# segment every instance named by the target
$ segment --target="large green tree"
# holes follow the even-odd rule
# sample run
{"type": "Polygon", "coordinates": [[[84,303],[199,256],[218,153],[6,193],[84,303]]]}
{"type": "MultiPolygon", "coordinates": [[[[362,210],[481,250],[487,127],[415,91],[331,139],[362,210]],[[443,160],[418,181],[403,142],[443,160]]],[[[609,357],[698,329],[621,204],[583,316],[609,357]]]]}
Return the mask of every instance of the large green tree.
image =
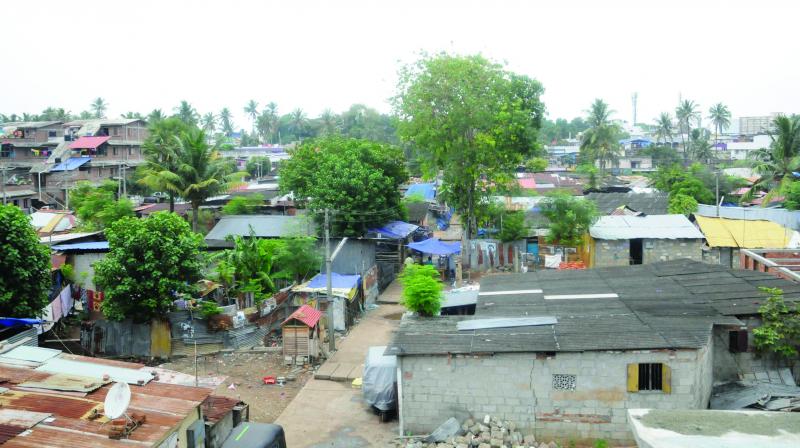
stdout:
{"type": "Polygon", "coordinates": [[[50,255],[48,248],[40,243],[36,232],[31,225],[29,219],[18,207],[11,205],[0,205],[0,266],[0,315],[6,317],[37,318],[48,302],[48,294],[51,284],[50,255]]]}
{"type": "Polygon", "coordinates": [[[132,202],[126,198],[121,198],[117,201],[116,195],[119,183],[108,180],[95,187],[89,181],[78,182],[70,192],[70,203],[80,221],[81,227],[86,230],[102,230],[123,217],[134,215],[132,202]]]}
{"type": "Polygon", "coordinates": [[[538,140],[538,132],[544,112],[544,104],[539,100],[544,90],[538,81],[506,70],[502,65],[490,61],[479,55],[459,56],[442,53],[426,57],[401,69],[399,75],[398,92],[393,101],[395,111],[399,119],[398,132],[403,140],[409,142],[416,148],[421,169],[429,178],[443,173],[443,196],[463,217],[466,240],[476,232],[476,207],[497,188],[509,186],[514,180],[514,170],[528,157],[539,155],[541,150],[538,140]]]}
{"type": "Polygon", "coordinates": [[[305,142],[290,152],[291,158],[282,163],[279,182],[283,192],[293,192],[296,201],[302,204],[306,202],[318,221],[322,222],[324,208],[332,212],[332,230],[335,235],[361,236],[369,229],[403,217],[399,187],[408,178],[400,148],[389,145],[363,140],[345,138],[340,136],[331,136],[305,142]]]}
{"type": "Polygon", "coordinates": [[[597,218],[597,210],[594,202],[562,193],[556,193],[544,199],[540,204],[541,213],[549,220],[547,241],[566,246],[579,246],[582,242],[584,236],[597,218]]]}
{"type": "Polygon", "coordinates": [[[94,264],[95,282],[104,292],[103,311],[106,317],[113,320],[133,319],[142,322],[155,318],[164,318],[178,294],[190,294],[194,292],[194,286],[201,276],[201,253],[202,237],[192,232],[184,219],[172,213],[158,212],[145,219],[125,218],[112,224],[105,232],[111,249],[107,256],[94,264]]]}
{"type": "Polygon", "coordinates": [[[175,115],[174,116],[180,119],[185,123],[190,126],[197,126],[200,117],[197,111],[188,101],[182,100],[179,105],[174,108],[175,115]]]}

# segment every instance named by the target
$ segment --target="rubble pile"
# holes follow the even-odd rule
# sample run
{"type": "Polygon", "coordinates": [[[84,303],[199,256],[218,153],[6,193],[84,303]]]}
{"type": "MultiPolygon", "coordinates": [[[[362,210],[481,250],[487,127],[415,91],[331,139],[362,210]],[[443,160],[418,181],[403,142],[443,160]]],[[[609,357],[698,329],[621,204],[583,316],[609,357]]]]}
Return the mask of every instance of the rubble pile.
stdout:
{"type": "Polygon", "coordinates": [[[451,418],[443,424],[427,437],[423,436],[418,440],[403,439],[395,442],[396,446],[403,448],[556,448],[560,446],[553,441],[547,442],[536,441],[534,434],[524,434],[519,430],[514,422],[505,421],[486,415],[480,422],[470,418],[459,425],[455,418],[451,418]]]}

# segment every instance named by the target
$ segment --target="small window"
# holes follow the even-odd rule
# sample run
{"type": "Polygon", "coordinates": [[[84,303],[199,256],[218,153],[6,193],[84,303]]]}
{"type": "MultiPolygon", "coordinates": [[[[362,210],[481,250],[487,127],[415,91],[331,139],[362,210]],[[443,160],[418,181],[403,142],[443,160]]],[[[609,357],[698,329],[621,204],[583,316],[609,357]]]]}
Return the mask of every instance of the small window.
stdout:
{"type": "Polygon", "coordinates": [[[671,393],[671,370],[666,364],[660,363],[641,363],[639,364],[628,364],[627,368],[628,372],[627,385],[628,392],[651,391],[662,391],[665,393],[671,393]]]}
{"type": "Polygon", "coordinates": [[[112,149],[112,155],[116,156],[117,154],[117,149],[118,148],[114,147],[112,149]]]}
{"type": "Polygon", "coordinates": [[[554,374],[552,378],[554,390],[563,390],[574,391],[576,388],[576,375],[562,374],[554,374]]]}
{"type": "Polygon", "coordinates": [[[745,329],[744,331],[729,331],[729,351],[732,353],[743,353],[748,351],[748,333],[745,329]]]}
{"type": "Polygon", "coordinates": [[[57,131],[55,130],[49,130],[48,133],[48,138],[56,138],[57,136],[57,131]]]}

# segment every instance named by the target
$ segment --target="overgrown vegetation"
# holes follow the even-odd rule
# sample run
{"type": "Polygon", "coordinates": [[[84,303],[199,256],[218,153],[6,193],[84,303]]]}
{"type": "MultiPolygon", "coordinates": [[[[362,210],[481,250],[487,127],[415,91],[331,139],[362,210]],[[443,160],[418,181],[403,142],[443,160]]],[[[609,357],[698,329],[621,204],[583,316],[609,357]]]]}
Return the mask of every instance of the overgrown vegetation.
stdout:
{"type": "Polygon", "coordinates": [[[202,316],[207,319],[208,318],[220,314],[222,311],[222,307],[218,306],[216,302],[210,301],[204,301],[199,303],[199,309],[202,316]]]}
{"type": "Polygon", "coordinates": [[[132,202],[126,198],[117,199],[118,182],[107,180],[95,187],[90,181],[80,181],[70,192],[70,206],[74,209],[79,220],[81,229],[89,231],[102,230],[123,217],[129,217],[134,215],[132,202]]]}
{"type": "Polygon", "coordinates": [[[504,242],[510,242],[520,240],[528,237],[529,227],[525,222],[525,216],[524,212],[518,211],[504,213],[501,228],[497,238],[504,242]]]}
{"type": "Polygon", "coordinates": [[[187,222],[177,215],[166,212],[156,212],[146,219],[124,218],[112,224],[105,232],[110,248],[108,255],[94,264],[95,282],[106,295],[102,307],[106,317],[113,320],[133,319],[139,323],[155,318],[163,318],[172,307],[173,301],[182,295],[194,295],[196,282],[200,279],[202,237],[191,231],[187,222]]]}
{"type": "Polygon", "coordinates": [[[680,193],[674,195],[670,195],[668,203],[668,213],[673,214],[679,214],[688,215],[697,211],[698,207],[698,201],[691,196],[680,193]]]}
{"type": "Polygon", "coordinates": [[[753,330],[754,344],[757,349],[767,352],[774,353],[782,357],[795,361],[800,351],[800,308],[796,302],[791,306],[785,303],[782,289],[761,287],[762,291],[769,294],[769,298],[759,309],[762,319],[762,325],[753,330]]]}
{"type": "Polygon", "coordinates": [[[442,292],[443,288],[438,271],[432,265],[410,265],[405,267],[400,276],[400,281],[403,287],[402,300],[402,304],[409,310],[417,313],[421,316],[435,316],[440,312],[443,297],[442,292]]]}
{"type": "Polygon", "coordinates": [[[31,225],[29,219],[17,206],[0,204],[0,315],[5,317],[36,318],[48,302],[48,294],[51,284],[50,263],[50,252],[48,247],[39,243],[39,237],[31,225]]]}
{"type": "Polygon", "coordinates": [[[222,209],[222,213],[225,215],[242,215],[257,214],[262,206],[265,204],[264,197],[257,193],[245,196],[237,196],[231,199],[222,209]]]}

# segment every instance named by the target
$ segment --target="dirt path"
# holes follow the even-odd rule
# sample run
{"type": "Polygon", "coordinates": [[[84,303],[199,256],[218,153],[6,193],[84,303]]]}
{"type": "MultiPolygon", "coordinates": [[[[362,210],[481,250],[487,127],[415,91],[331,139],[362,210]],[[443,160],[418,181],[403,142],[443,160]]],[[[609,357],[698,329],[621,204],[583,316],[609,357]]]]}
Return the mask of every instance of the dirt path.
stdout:
{"type": "MultiPolygon", "coordinates": [[[[287,438],[287,445],[293,448],[307,447],[318,448],[381,447],[386,445],[397,436],[398,425],[396,420],[388,423],[380,423],[378,418],[362,400],[361,390],[352,388],[349,382],[337,382],[311,378],[278,418],[277,423],[283,425],[287,438]]],[[[392,332],[399,324],[398,316],[403,310],[402,306],[391,304],[381,304],[378,309],[368,311],[366,315],[339,344],[339,349],[329,362],[347,363],[357,366],[362,365],[369,346],[385,345],[390,341],[392,332]]]]}

